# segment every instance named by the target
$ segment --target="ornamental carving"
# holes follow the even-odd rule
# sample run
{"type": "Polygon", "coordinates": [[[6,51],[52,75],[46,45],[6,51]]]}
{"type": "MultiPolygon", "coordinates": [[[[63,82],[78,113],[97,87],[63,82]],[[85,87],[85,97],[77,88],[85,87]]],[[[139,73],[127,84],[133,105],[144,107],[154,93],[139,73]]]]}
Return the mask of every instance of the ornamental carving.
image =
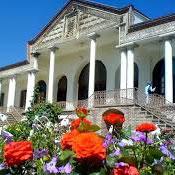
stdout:
{"type": "Polygon", "coordinates": [[[138,31],[130,33],[129,33],[126,35],[121,36],[120,39],[120,40],[122,44],[125,43],[136,42],[140,40],[148,39],[154,37],[156,37],[160,35],[163,35],[167,33],[175,32],[175,21],[171,22],[168,23],[164,24],[163,24],[156,26],[145,29],[138,31]]]}
{"type": "Polygon", "coordinates": [[[48,48],[51,45],[57,44],[74,39],[77,39],[82,36],[86,36],[90,33],[103,29],[110,27],[119,26],[121,20],[121,16],[119,15],[110,13],[96,9],[94,9],[76,4],[73,4],[72,6],[65,10],[61,17],[60,15],[52,26],[52,28],[42,36],[35,45],[32,46],[32,52],[36,51],[36,50],[44,48],[48,48]]]}

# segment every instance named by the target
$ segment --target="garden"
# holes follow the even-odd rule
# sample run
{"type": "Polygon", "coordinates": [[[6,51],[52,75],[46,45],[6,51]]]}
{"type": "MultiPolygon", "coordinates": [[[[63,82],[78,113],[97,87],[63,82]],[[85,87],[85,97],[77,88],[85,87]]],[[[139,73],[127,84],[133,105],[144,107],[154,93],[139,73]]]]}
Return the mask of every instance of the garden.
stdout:
{"type": "Polygon", "coordinates": [[[92,111],[85,108],[77,108],[75,112],[76,114],[76,118],[66,118],[62,117],[62,110],[56,104],[40,103],[30,108],[21,122],[17,123],[1,128],[0,143],[0,174],[3,175],[55,175],[53,174],[64,175],[171,175],[175,175],[175,146],[174,133],[172,129],[167,129],[161,130],[153,123],[147,122],[138,124],[134,129],[127,127],[123,127],[125,122],[127,122],[123,113],[107,112],[101,116],[108,131],[104,135],[100,127],[88,119],[92,115],[92,111]]]}

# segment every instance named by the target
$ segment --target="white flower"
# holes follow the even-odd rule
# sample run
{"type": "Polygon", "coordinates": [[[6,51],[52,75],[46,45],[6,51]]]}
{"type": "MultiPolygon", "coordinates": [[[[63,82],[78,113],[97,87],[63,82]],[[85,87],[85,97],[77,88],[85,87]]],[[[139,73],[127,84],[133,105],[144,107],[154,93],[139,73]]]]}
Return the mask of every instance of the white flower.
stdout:
{"type": "Polygon", "coordinates": [[[131,140],[123,139],[119,142],[119,146],[123,147],[128,146],[133,146],[133,141],[131,140]]]}
{"type": "Polygon", "coordinates": [[[33,128],[31,131],[30,129],[30,137],[32,137],[34,133],[34,132],[33,128]]]}
{"type": "Polygon", "coordinates": [[[60,123],[61,126],[65,126],[65,127],[69,125],[69,119],[63,119],[60,123]]]}
{"type": "Polygon", "coordinates": [[[3,122],[5,122],[7,119],[9,117],[3,114],[0,114],[0,120],[3,122]]]}
{"type": "Polygon", "coordinates": [[[112,133],[113,130],[113,126],[111,125],[109,129],[109,133],[112,133]]]}

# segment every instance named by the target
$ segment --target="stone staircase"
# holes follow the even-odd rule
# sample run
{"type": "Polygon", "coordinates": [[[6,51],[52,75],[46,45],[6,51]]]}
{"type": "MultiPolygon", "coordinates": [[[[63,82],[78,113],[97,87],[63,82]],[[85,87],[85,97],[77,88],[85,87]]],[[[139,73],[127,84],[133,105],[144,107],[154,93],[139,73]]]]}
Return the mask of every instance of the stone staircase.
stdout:
{"type": "MultiPolygon", "coordinates": [[[[166,101],[164,97],[156,94],[152,95],[149,99],[149,103],[146,103],[146,98],[145,94],[138,89],[129,89],[109,91],[105,91],[95,92],[89,99],[78,102],[69,102],[74,108],[69,109],[64,109],[63,115],[69,116],[74,119],[75,115],[74,110],[77,106],[90,108],[92,112],[90,118],[94,122],[101,126],[103,129],[105,126],[102,120],[102,114],[106,111],[110,109],[116,109],[122,111],[125,115],[126,118],[125,127],[130,126],[133,128],[139,123],[147,121],[153,122],[158,125],[161,129],[168,128],[175,129],[175,105],[171,103],[166,101]]],[[[0,119],[0,126],[17,122],[21,120],[23,116],[22,114],[22,110],[18,108],[11,108],[7,114],[6,109],[0,109],[0,113],[4,114],[4,115],[8,116],[7,120],[3,121],[3,123],[0,119]]],[[[63,102],[62,106],[66,107],[67,102],[63,102]]]]}

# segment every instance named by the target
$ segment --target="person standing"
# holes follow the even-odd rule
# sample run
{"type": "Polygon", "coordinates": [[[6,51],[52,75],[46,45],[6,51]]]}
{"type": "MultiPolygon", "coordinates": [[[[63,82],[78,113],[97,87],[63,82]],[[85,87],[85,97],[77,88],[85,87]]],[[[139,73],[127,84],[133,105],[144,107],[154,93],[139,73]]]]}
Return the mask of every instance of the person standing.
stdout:
{"type": "Polygon", "coordinates": [[[146,102],[147,105],[149,102],[149,98],[152,93],[155,92],[156,87],[153,88],[152,86],[152,82],[148,82],[145,88],[146,102]]]}

